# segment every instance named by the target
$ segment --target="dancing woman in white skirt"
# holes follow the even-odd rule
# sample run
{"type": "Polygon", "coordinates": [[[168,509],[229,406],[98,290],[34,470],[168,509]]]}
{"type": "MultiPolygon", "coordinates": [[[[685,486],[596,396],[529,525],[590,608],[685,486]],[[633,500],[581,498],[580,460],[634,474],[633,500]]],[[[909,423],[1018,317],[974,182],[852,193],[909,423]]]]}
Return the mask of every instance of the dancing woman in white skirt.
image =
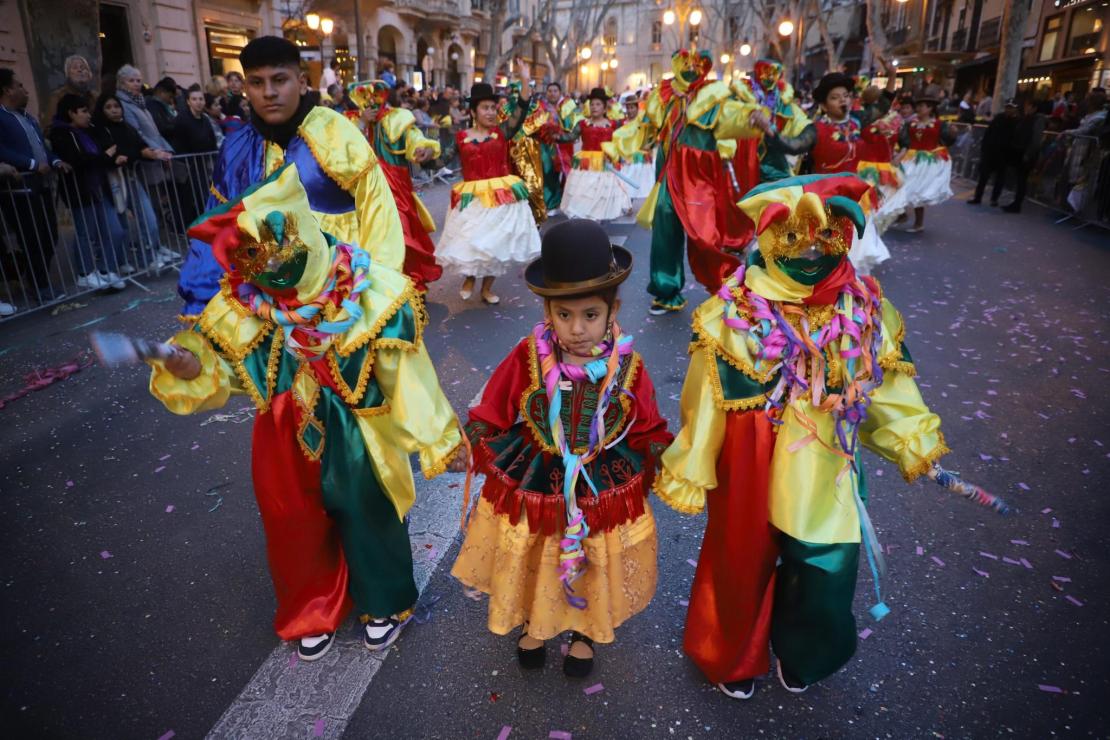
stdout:
{"type": "MultiPolygon", "coordinates": [[[[445,267],[466,276],[459,294],[465,301],[472,296],[476,278],[482,276],[481,298],[484,303],[494,306],[501,301],[492,291],[494,280],[505,272],[510,264],[528,262],[539,255],[541,244],[536,223],[529,205],[529,193],[522,179],[511,172],[509,152],[512,137],[529,107],[530,100],[523,97],[504,123],[498,125],[498,98],[490,84],[477,83],[472,86],[469,104],[474,120],[472,128],[459,132],[455,138],[465,179],[452,187],[450,209],[436,250],[438,260],[445,267]]],[[[520,62],[522,95],[530,92],[530,78],[527,66],[520,62]]]]}
{"type": "Polygon", "coordinates": [[[951,176],[951,161],[947,147],[957,139],[953,127],[944,124],[935,117],[938,98],[929,90],[926,95],[915,100],[917,119],[905,124],[901,137],[901,143],[905,150],[902,156],[901,164],[904,175],[903,189],[904,193],[905,213],[912,209],[914,213],[914,222],[906,231],[912,233],[923,231],[924,213],[925,206],[939,205],[953,195],[950,184],[951,176]]]}
{"type": "MultiPolygon", "coordinates": [[[[645,199],[649,196],[656,181],[656,175],[654,159],[650,149],[641,149],[632,154],[631,157],[620,156],[620,170],[625,179],[629,195],[632,200],[645,199]]],[[[634,97],[630,97],[624,102],[625,118],[621,125],[634,122],[647,115],[640,110],[639,101],[634,97]]]]}
{"type": "MultiPolygon", "coordinates": [[[[567,177],[561,207],[567,218],[582,218],[597,221],[611,220],[631,211],[630,187],[613,171],[618,165],[607,162],[608,156],[603,150],[603,144],[608,143],[619,126],[607,117],[606,110],[609,97],[603,88],[594,88],[589,95],[589,118],[580,121],[574,129],[560,137],[560,141],[572,141],[582,138],[582,149],[574,155],[572,167],[567,177]]],[[[615,150],[610,147],[610,153],[615,157],[615,150]]]]}

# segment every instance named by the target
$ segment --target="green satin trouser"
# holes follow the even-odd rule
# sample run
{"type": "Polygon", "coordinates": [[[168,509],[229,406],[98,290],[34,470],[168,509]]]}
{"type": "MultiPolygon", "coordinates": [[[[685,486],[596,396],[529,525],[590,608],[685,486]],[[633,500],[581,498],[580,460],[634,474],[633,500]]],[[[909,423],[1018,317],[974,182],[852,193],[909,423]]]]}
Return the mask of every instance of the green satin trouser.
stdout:
{"type": "Polygon", "coordinates": [[[648,292],[655,297],[655,304],[677,310],[686,304],[682,292],[685,283],[684,266],[684,255],[686,236],[684,228],[675,209],[664,177],[660,185],[657,201],[653,215],[650,260],[650,278],[648,292]]]}
{"type": "Polygon", "coordinates": [[[541,148],[541,156],[543,171],[543,185],[545,206],[548,211],[559,209],[563,193],[562,176],[558,169],[558,152],[555,145],[543,144],[541,148]]]}

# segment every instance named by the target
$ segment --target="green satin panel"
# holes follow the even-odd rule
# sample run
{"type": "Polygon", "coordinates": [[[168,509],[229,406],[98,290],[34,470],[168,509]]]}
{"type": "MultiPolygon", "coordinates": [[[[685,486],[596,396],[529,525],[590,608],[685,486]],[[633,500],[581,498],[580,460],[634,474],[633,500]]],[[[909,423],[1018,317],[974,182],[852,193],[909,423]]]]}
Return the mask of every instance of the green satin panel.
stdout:
{"type": "Polygon", "coordinates": [[[657,202],[653,217],[650,262],[650,278],[648,292],[655,297],[657,303],[669,307],[681,307],[686,302],[681,293],[685,282],[684,263],[685,231],[674,207],[665,178],[660,184],[657,202]]]}
{"type": "MultiPolygon", "coordinates": [[[[832,544],[807,543],[780,533],[781,561],[777,571],[771,633],[773,651],[790,673],[807,684],[813,684],[833,674],[849,661],[856,651],[857,639],[856,623],[852,610],[860,557],[858,543],[832,544]]],[[[859,491],[862,500],[867,501],[866,477],[861,473],[859,491]]]]}
{"type": "Polygon", "coordinates": [[[409,608],[417,601],[418,593],[413,577],[413,565],[407,525],[398,518],[394,505],[385,495],[379,483],[356,420],[340,397],[327,388],[322,387],[314,415],[325,424],[326,442],[321,462],[323,506],[338,526],[350,579],[348,588],[359,614],[386,617],[409,608]]]}
{"type": "Polygon", "coordinates": [[[775,385],[773,381],[765,385],[752,379],[717,355],[716,360],[718,375],[721,383],[723,399],[727,401],[746,399],[761,396],[775,385]]]}
{"type": "MultiPolygon", "coordinates": [[[[254,350],[243,359],[242,366],[261,398],[267,402],[271,399],[267,381],[267,372],[272,346],[276,336],[281,330],[275,327],[259,344],[254,350]]],[[[297,369],[297,364],[283,349],[278,359],[278,366],[273,391],[275,395],[286,391],[290,388],[297,369]]]]}
{"type": "Polygon", "coordinates": [[[558,152],[556,146],[551,144],[541,144],[541,156],[543,172],[544,198],[545,204],[548,211],[556,210],[560,207],[563,191],[561,180],[561,174],[558,170],[557,165],[558,152]]]}

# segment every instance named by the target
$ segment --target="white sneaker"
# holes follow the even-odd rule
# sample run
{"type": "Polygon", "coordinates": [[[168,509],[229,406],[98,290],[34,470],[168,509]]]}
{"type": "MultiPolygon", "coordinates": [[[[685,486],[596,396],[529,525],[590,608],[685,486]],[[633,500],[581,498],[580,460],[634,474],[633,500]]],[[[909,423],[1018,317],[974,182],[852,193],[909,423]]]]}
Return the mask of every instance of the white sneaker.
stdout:
{"type": "Polygon", "coordinates": [[[86,275],[78,277],[76,282],[78,287],[97,290],[107,287],[107,284],[101,276],[96,272],[92,272],[86,275]]]}
{"type": "Polygon", "coordinates": [[[379,651],[387,649],[396,641],[408,620],[402,621],[395,616],[385,619],[372,619],[366,625],[364,643],[367,648],[372,651],[379,651]]]}
{"type": "Polygon", "coordinates": [[[14,305],[4,302],[0,301],[0,317],[7,317],[12,315],[16,312],[16,308],[14,305]]]}
{"type": "Polygon", "coordinates": [[[298,656],[302,660],[311,662],[320,659],[329,652],[334,642],[334,633],[325,633],[320,635],[300,638],[298,648],[298,656]]]}
{"type": "Polygon", "coordinates": [[[653,316],[660,316],[669,313],[668,309],[658,306],[653,306],[649,308],[649,314],[653,316]]]}
{"type": "Polygon", "coordinates": [[[176,252],[163,245],[158,248],[156,255],[169,262],[174,262],[180,259],[180,255],[176,252]]]}
{"type": "Polygon", "coordinates": [[[109,272],[100,274],[101,279],[106,285],[106,286],[116,290],[121,290],[125,288],[126,284],[116,272],[110,271],[109,272]]]}
{"type": "Polygon", "coordinates": [[[130,275],[136,272],[136,268],[130,264],[126,263],[119,266],[119,271],[120,275],[130,275]]]}

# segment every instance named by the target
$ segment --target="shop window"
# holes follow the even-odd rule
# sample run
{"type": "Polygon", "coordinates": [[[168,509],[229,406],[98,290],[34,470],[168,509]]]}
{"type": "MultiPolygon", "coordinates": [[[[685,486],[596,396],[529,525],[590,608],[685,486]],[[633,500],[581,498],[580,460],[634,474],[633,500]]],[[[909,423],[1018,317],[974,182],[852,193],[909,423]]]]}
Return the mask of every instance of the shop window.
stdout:
{"type": "Polygon", "coordinates": [[[1063,15],[1057,15],[1046,19],[1038,60],[1042,62],[1051,60],[1055,57],[1058,40],[1063,19],[1063,15]]]}
{"type": "Polygon", "coordinates": [[[1073,12],[1067,48],[1067,56],[1074,56],[1097,53],[1100,39],[1103,28],[1103,20],[1100,13],[1096,12],[1095,8],[1089,6],[1084,9],[1073,12]]]}
{"type": "Polygon", "coordinates": [[[254,36],[253,30],[247,29],[212,26],[207,26],[205,30],[207,39],[210,75],[225,75],[233,70],[242,73],[242,68],[239,62],[239,55],[242,49],[254,36]]]}

